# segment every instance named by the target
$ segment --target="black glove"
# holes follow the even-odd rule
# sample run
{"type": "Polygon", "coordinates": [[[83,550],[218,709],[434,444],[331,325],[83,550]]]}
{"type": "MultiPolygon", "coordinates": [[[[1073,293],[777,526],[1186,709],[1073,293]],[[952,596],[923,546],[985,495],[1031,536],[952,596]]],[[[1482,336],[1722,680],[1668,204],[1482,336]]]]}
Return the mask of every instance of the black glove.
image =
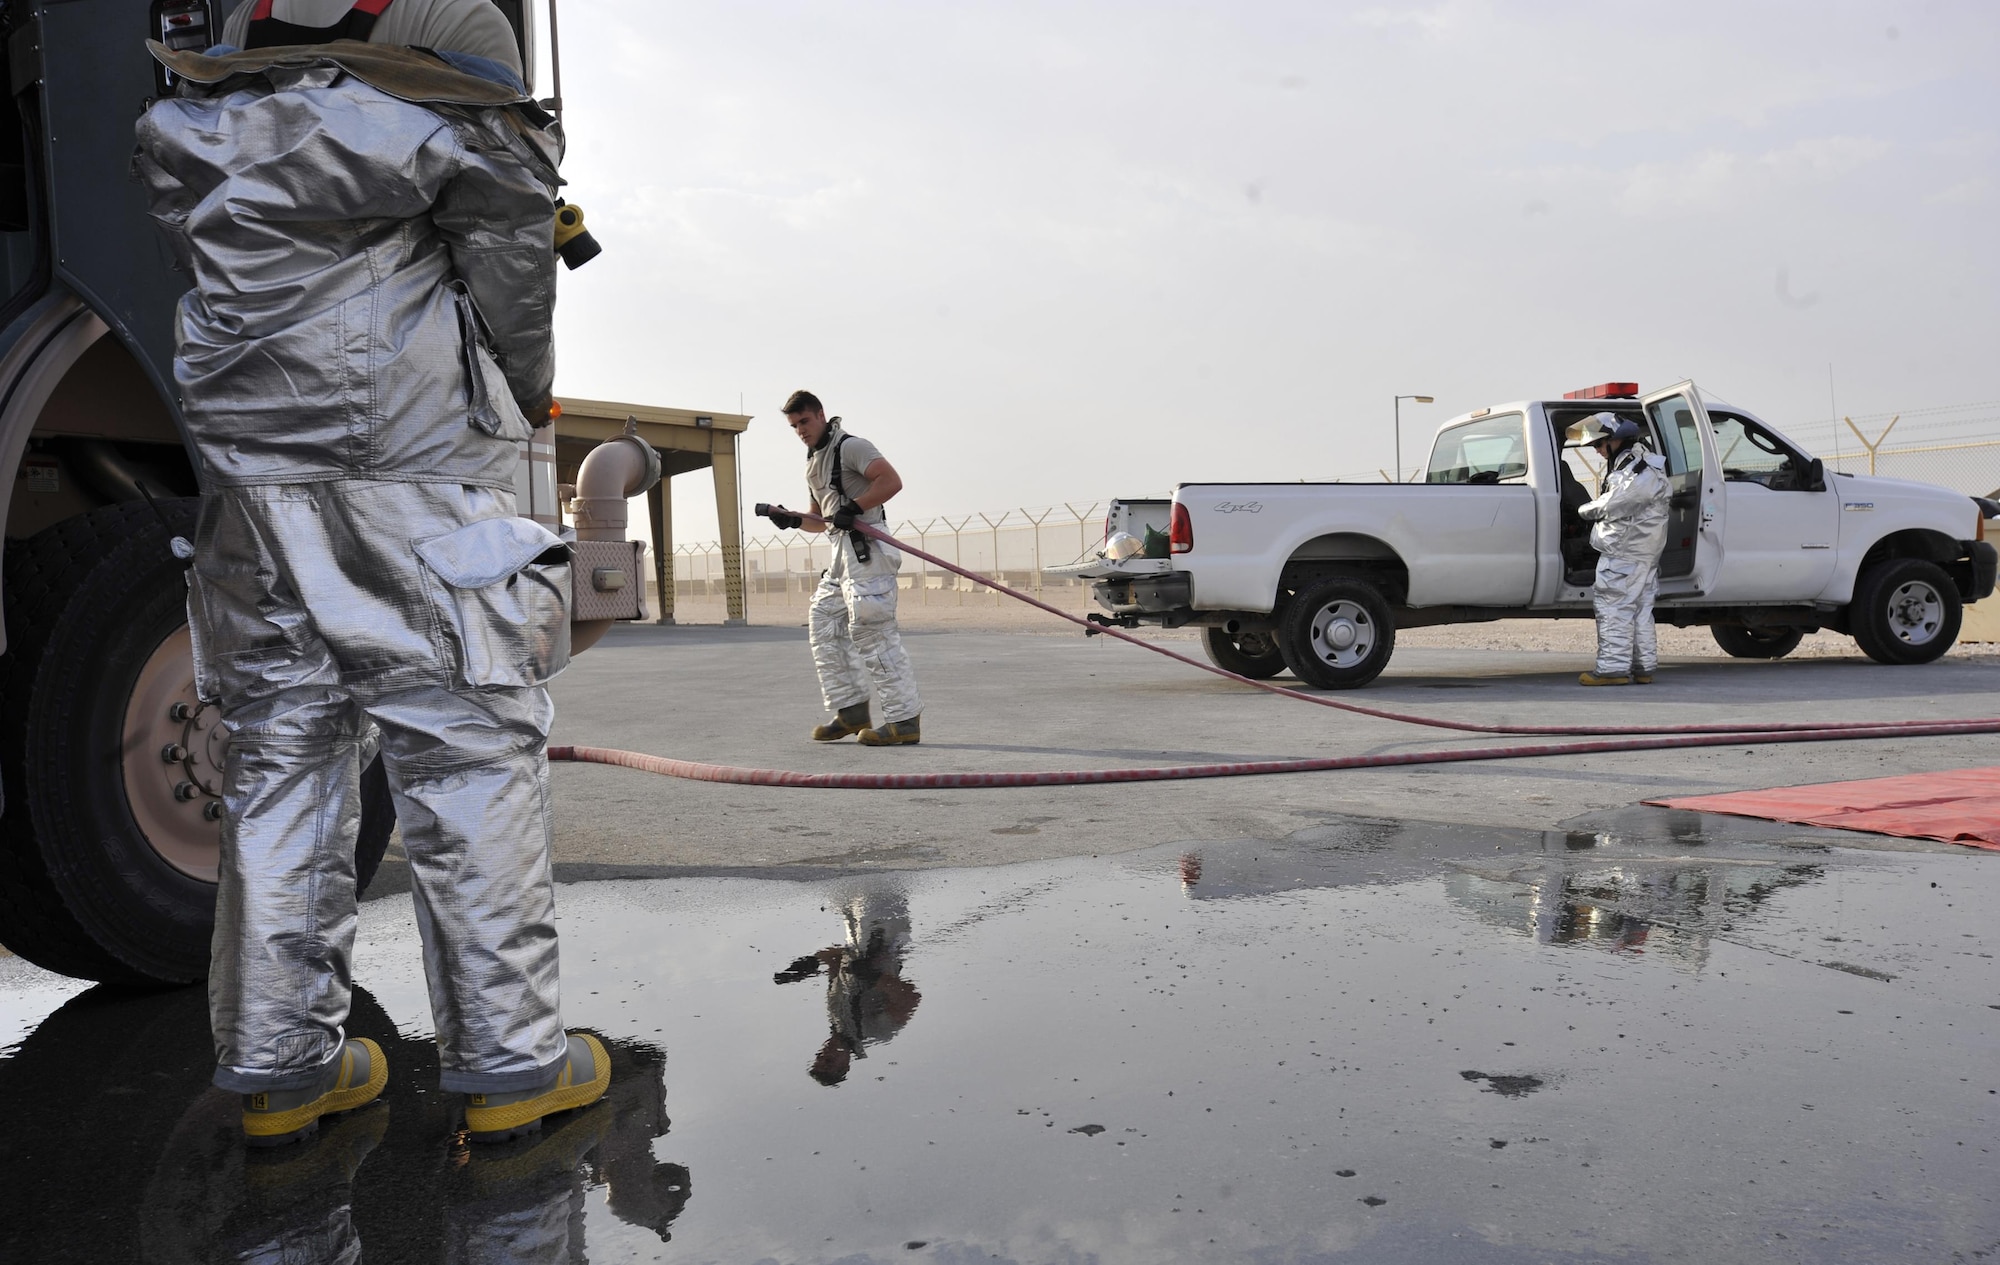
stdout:
{"type": "Polygon", "coordinates": [[[803,519],[800,515],[780,510],[772,510],[767,517],[776,527],[783,530],[797,530],[803,525],[803,519]]]}
{"type": "Polygon", "coordinates": [[[843,503],[831,518],[832,527],[842,531],[850,531],[864,512],[856,503],[850,500],[843,503]]]}

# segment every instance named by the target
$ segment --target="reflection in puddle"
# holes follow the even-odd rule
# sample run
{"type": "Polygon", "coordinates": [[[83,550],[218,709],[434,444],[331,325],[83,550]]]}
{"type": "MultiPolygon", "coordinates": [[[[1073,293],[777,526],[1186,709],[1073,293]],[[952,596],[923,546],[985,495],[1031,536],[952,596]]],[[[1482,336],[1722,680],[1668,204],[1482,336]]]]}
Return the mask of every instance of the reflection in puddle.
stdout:
{"type": "Polygon", "coordinates": [[[98,987],[73,998],[42,1023],[0,1067],[0,1096],[12,1106],[0,1158],[0,1181],[11,1194],[0,1254],[6,1260],[191,1262],[584,1261],[585,1201],[600,1198],[618,1220],[664,1240],[691,1197],[688,1169],[653,1159],[653,1142],[667,1133],[663,1053],[638,1041],[608,1039],[613,1083],[605,1101],[549,1121],[541,1134],[495,1148],[470,1148],[461,1139],[456,1096],[436,1093],[437,1059],[433,1042],[399,1035],[367,990],[356,989],[349,1032],[374,1037],[384,1050],[392,1075],[382,1101],[325,1122],[316,1141],[273,1151],[247,1151],[240,1141],[240,1098],[206,1085],[212,1065],[202,989],[136,996],[98,987]],[[108,1193],[134,1189],[136,1201],[100,1205],[108,1193]]]}
{"type": "Polygon", "coordinates": [[[392,1069],[385,1103],[330,1125],[314,1146],[271,1161],[242,1152],[230,1097],[206,1088],[213,1053],[200,989],[138,997],[97,989],[56,1007],[0,1065],[1,1260],[180,1262],[248,1258],[408,1261],[1004,1261],[1147,1265],[1159,1261],[1531,1262],[1971,1259],[2000,1233],[1985,1157],[1997,1146],[1990,1069],[2000,1031],[1986,942],[2000,871],[1959,857],[1816,855],[1715,837],[1648,851],[1628,833],[1549,835],[1331,822],[1286,841],[1167,848],[1121,857],[820,881],[690,877],[563,887],[565,1018],[606,1036],[612,1060],[611,1099],[498,1153],[456,1142],[456,1102],[441,1094],[407,897],[363,909],[353,1032],[382,1042],[392,1069]],[[1824,970],[1817,947],[1838,938],[1842,970],[1824,970]]]}
{"type": "Polygon", "coordinates": [[[773,976],[775,984],[793,984],[825,973],[829,1034],[814,1057],[808,1074],[829,1088],[847,1079],[854,1059],[867,1057],[867,1047],[888,1042],[910,1022],[922,995],[903,975],[904,959],[910,947],[911,926],[906,893],[887,879],[870,879],[853,886],[835,899],[845,928],[845,942],[799,958],[773,976]]]}
{"type": "MultiPolygon", "coordinates": [[[[1634,955],[1650,952],[1697,966],[1707,959],[1710,943],[1780,891],[1813,882],[1826,872],[1820,863],[1786,863],[1765,857],[1665,857],[1636,853],[1627,834],[1607,831],[1486,832],[1522,849],[1509,857],[1487,861],[1460,833],[1441,834],[1436,827],[1360,822],[1300,833],[1285,848],[1229,846],[1206,858],[1200,848],[1181,852],[1174,866],[1184,897],[1195,900],[1222,900],[1352,884],[1397,882],[1418,871],[1420,858],[1448,868],[1445,889],[1455,904],[1486,924],[1526,933],[1543,945],[1575,945],[1634,955]]],[[[1704,849],[1711,842],[1703,829],[1719,819],[1701,813],[1662,813],[1661,832],[1676,849],[1704,849]]]]}
{"type": "Polygon", "coordinates": [[[1542,862],[1498,872],[1463,869],[1446,880],[1445,888],[1455,903],[1485,923],[1524,932],[1541,944],[1586,946],[1616,953],[1654,953],[1697,967],[1706,962],[1714,936],[1730,930],[1779,891],[1812,882],[1824,874],[1823,865],[1740,862],[1681,862],[1639,857],[1605,865],[1555,856],[1542,862]]]}

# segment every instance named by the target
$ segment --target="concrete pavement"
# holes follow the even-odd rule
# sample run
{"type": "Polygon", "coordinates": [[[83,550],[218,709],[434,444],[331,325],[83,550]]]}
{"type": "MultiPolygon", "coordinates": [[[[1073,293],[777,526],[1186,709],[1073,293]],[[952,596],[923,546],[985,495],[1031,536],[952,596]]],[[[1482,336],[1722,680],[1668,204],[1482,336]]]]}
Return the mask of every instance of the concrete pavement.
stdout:
{"type": "MultiPolygon", "coordinates": [[[[909,868],[1118,853],[1163,843],[1285,837],[1335,816],[1546,829],[1656,797],[1968,767],[2000,761],[2000,738],[1988,737],[1725,747],[1429,767],[1092,787],[895,792],[764,789],[687,782],[605,767],[557,766],[557,860],[572,874],[784,866],[909,868]]],[[[907,634],[925,700],[923,745],[885,750],[809,742],[805,732],[822,714],[802,629],[621,626],[557,680],[557,742],[616,747],[712,763],[804,770],[902,771],[1089,768],[1349,754],[1512,743],[1345,715],[1252,690],[1107,639],[973,632],[907,634]]],[[[1692,724],[1719,721],[1922,719],[2000,715],[2000,674],[1988,660],[1957,658],[1918,668],[1884,668],[1861,657],[1769,662],[1690,657],[1666,661],[1655,686],[1586,690],[1574,684],[1582,665],[1561,654],[1404,648],[1374,686],[1336,696],[1375,707],[1486,721],[1692,724]]],[[[1835,832],[1832,837],[1859,846],[1964,850],[1835,832]]]]}

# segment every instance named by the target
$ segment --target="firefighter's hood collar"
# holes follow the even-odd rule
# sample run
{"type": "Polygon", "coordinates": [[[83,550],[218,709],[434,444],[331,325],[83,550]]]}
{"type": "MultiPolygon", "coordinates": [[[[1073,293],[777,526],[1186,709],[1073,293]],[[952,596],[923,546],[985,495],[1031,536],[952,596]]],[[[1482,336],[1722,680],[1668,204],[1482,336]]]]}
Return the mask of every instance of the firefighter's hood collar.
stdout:
{"type": "Polygon", "coordinates": [[[493,107],[531,103],[531,98],[502,84],[457,70],[430,52],[409,47],[344,40],[318,45],[296,45],[235,52],[220,56],[191,51],[174,52],[158,41],[147,41],[152,56],[178,76],[194,84],[213,85],[239,75],[253,75],[279,68],[336,66],[382,92],[412,103],[493,107]]]}

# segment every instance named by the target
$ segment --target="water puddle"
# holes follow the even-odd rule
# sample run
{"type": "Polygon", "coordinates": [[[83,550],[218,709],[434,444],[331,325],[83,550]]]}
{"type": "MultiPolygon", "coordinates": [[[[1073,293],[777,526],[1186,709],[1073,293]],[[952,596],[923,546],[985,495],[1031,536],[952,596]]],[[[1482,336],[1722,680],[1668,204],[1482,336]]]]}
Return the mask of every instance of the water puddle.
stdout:
{"type": "Polygon", "coordinates": [[[392,1072],[385,1105],[344,1118],[308,1149],[250,1157],[234,1141],[234,1100],[211,1089],[203,993],[51,992],[46,978],[0,971],[0,1015],[21,1014],[20,1040],[0,1054],[0,1177],[9,1192],[0,1259],[182,1261],[270,1258],[387,1261],[1540,1261],[1968,1259],[2000,1238],[2000,1206],[1990,1182],[2000,1131],[2000,986],[1988,931],[2000,870],[1952,856],[1837,854],[1743,835],[1485,831],[1332,820],[1283,842],[1240,842],[1021,866],[796,880],[696,876],[568,885],[560,892],[566,1020],[606,1036],[614,1059],[611,1098],[499,1153],[466,1148],[441,1094],[407,896],[364,905],[352,1031],[382,1041],[392,1072]]]}

